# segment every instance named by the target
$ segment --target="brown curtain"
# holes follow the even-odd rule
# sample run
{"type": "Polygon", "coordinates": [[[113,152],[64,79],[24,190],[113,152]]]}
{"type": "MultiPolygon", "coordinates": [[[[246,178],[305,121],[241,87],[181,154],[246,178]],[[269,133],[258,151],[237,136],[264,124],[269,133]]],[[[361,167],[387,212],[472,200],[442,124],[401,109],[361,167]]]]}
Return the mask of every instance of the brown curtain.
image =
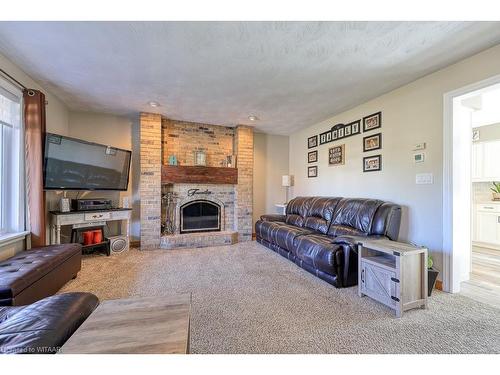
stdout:
{"type": "Polygon", "coordinates": [[[42,92],[35,90],[28,89],[23,91],[24,106],[25,143],[26,155],[26,185],[28,217],[28,222],[31,233],[31,241],[33,247],[42,246],[46,245],[46,231],[45,196],[43,189],[43,163],[44,141],[46,126],[45,103],[45,96],[42,92]]]}

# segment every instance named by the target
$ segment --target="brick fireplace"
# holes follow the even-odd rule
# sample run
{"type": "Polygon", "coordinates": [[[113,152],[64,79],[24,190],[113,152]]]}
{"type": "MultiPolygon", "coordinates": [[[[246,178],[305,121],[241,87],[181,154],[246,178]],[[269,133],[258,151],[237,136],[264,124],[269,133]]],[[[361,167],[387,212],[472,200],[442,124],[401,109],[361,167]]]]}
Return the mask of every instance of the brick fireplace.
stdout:
{"type": "Polygon", "coordinates": [[[171,120],[155,114],[142,113],[140,120],[140,161],[141,175],[140,186],[141,208],[141,249],[217,246],[251,240],[252,233],[253,169],[253,128],[245,126],[229,127],[171,120]],[[206,167],[193,166],[195,151],[204,150],[206,157],[206,167]],[[228,155],[236,155],[236,168],[223,166],[228,155]],[[179,166],[167,166],[169,158],[173,155],[177,158],[179,166]]]}

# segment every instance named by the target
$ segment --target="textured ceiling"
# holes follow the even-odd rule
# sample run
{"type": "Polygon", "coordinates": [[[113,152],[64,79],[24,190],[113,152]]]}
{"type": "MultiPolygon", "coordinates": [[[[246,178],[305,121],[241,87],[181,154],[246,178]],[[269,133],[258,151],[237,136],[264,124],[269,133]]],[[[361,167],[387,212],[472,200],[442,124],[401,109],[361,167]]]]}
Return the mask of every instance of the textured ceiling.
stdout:
{"type": "Polygon", "coordinates": [[[72,109],[104,112],[128,115],[153,109],[146,104],[153,99],[162,105],[156,110],[173,119],[228,125],[253,124],[260,131],[278,134],[288,134],[324,119],[496,44],[500,43],[500,23],[496,22],[100,22],[0,22],[0,52],[53,92],[72,109]],[[247,120],[252,113],[261,119],[254,124],[247,120]]]}

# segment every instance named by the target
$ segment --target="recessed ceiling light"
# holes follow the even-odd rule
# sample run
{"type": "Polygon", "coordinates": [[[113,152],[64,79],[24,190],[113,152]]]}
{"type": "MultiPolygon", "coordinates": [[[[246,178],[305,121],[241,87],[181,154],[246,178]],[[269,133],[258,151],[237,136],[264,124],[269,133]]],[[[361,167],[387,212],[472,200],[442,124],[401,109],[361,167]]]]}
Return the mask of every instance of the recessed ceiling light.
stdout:
{"type": "Polygon", "coordinates": [[[161,104],[155,101],[150,101],[148,102],[149,106],[154,107],[159,107],[160,105],[161,104]]]}
{"type": "Polygon", "coordinates": [[[259,119],[258,117],[254,115],[250,115],[249,117],[248,115],[248,119],[251,121],[258,121],[259,119]]]}

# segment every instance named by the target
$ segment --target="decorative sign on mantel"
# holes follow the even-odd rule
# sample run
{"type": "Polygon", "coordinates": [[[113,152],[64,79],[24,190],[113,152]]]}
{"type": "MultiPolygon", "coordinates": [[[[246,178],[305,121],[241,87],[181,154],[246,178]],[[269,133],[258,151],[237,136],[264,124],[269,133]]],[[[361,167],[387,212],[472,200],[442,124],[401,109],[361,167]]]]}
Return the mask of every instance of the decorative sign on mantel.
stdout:
{"type": "Polygon", "coordinates": [[[355,121],[347,124],[337,124],[332,127],[329,131],[324,132],[319,135],[319,141],[320,145],[321,145],[362,133],[361,132],[361,123],[360,119],[355,121]]]}
{"type": "Polygon", "coordinates": [[[213,193],[207,189],[203,191],[199,190],[201,189],[194,188],[193,189],[189,189],[187,192],[187,196],[190,197],[197,195],[209,195],[213,193]]]}

